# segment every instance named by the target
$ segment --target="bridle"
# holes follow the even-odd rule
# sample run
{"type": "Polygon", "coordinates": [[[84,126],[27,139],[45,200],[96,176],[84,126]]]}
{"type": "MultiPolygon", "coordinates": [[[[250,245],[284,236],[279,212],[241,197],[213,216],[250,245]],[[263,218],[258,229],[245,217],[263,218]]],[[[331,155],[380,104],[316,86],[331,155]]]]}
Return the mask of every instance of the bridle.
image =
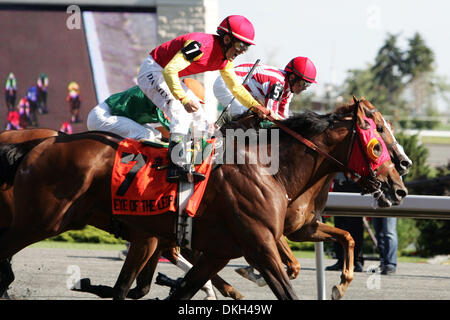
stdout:
{"type": "MultiPolygon", "coordinates": [[[[357,114],[359,106],[359,101],[355,99],[355,108],[352,114],[352,122],[350,142],[345,164],[343,163],[326,152],[322,151],[318,146],[298,133],[284,125],[282,122],[268,115],[267,119],[271,121],[281,129],[309,148],[317,152],[324,157],[334,163],[352,180],[359,183],[361,187],[361,193],[363,194],[379,192],[381,187],[381,182],[377,180],[377,176],[386,170],[381,171],[373,170],[370,164],[370,162],[365,152],[362,152],[367,166],[369,169],[369,175],[363,176],[348,167],[351,156],[355,139],[358,141],[360,149],[364,150],[358,131],[356,130],[357,114]]],[[[256,106],[261,112],[265,112],[263,108],[256,106]]]]}

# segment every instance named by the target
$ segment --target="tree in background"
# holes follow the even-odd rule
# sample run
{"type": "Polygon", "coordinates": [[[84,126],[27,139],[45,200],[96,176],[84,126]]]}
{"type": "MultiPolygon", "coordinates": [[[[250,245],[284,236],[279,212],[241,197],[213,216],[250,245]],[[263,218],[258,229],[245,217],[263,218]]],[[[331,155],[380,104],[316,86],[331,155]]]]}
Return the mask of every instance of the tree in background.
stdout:
{"type": "Polygon", "coordinates": [[[378,93],[380,97],[375,101],[376,105],[382,106],[395,115],[400,105],[404,105],[403,101],[401,100],[400,95],[404,87],[405,66],[404,53],[398,48],[397,43],[398,35],[387,34],[389,35],[383,46],[379,50],[375,59],[375,63],[370,70],[373,76],[370,89],[378,93]]]}
{"type": "Polygon", "coordinates": [[[395,125],[398,118],[403,116],[420,115],[434,116],[437,112],[435,102],[437,93],[445,98],[450,89],[445,79],[436,75],[434,68],[434,53],[425,43],[420,34],[416,33],[408,42],[408,48],[403,51],[397,45],[399,35],[388,34],[384,44],[378,51],[374,63],[369,64],[365,69],[355,69],[349,70],[349,74],[344,84],[346,96],[350,97],[354,95],[366,97],[370,101],[384,114],[392,117],[395,125]]]}
{"type": "MultiPolygon", "coordinates": [[[[432,179],[431,174],[431,169],[425,164],[428,156],[428,150],[424,145],[420,144],[418,135],[408,136],[401,133],[396,135],[397,140],[404,148],[406,152],[413,162],[413,166],[405,177],[406,184],[409,194],[434,195],[450,195],[450,163],[445,167],[438,168],[437,179],[432,179]]],[[[438,254],[450,254],[450,220],[420,219],[399,219],[398,229],[399,239],[399,248],[403,248],[410,243],[413,243],[417,249],[418,254],[422,256],[432,256],[438,254]]]]}
{"type": "Polygon", "coordinates": [[[423,39],[417,32],[412,38],[408,40],[409,46],[409,50],[405,52],[404,67],[406,81],[411,93],[411,98],[406,107],[408,114],[413,116],[420,115],[435,116],[437,109],[433,97],[437,92],[435,83],[434,82],[434,54],[431,49],[427,47],[423,39]]]}

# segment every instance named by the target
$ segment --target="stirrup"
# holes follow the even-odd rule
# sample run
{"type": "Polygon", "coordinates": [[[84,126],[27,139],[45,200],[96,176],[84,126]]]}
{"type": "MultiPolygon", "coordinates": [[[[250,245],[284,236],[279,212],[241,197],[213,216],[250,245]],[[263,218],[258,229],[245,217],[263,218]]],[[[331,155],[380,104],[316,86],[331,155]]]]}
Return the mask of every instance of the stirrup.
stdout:
{"type": "Polygon", "coordinates": [[[203,174],[196,171],[194,171],[192,172],[194,183],[195,183],[205,180],[206,176],[203,174]]]}
{"type": "Polygon", "coordinates": [[[172,183],[174,183],[180,181],[180,180],[187,181],[188,177],[187,178],[187,173],[183,168],[173,164],[170,164],[167,170],[167,174],[166,178],[167,182],[172,183]]]}

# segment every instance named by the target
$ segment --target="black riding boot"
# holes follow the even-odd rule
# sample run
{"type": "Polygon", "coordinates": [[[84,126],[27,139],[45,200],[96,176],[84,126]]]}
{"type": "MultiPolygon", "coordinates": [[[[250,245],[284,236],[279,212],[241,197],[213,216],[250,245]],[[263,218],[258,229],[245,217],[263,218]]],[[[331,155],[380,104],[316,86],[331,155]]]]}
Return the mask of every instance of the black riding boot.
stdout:
{"type": "Polygon", "coordinates": [[[183,180],[188,182],[192,182],[190,178],[191,174],[193,182],[201,181],[205,179],[204,175],[199,173],[194,170],[191,170],[191,163],[187,159],[189,150],[187,150],[187,135],[179,134],[171,134],[169,144],[169,158],[170,162],[167,173],[167,182],[178,182],[179,180],[183,180]]]}

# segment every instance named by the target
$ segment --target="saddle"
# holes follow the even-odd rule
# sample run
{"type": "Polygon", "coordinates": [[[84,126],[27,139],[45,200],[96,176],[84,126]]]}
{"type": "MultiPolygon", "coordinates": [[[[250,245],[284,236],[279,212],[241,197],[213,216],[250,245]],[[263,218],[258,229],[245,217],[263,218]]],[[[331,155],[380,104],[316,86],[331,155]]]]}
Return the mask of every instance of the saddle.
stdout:
{"type": "MultiPolygon", "coordinates": [[[[116,153],[111,179],[111,188],[112,210],[114,215],[153,215],[165,213],[167,211],[178,212],[178,200],[179,185],[176,183],[168,183],[166,180],[167,167],[169,163],[167,144],[163,143],[145,142],[145,143],[132,139],[124,139],[119,144],[116,153]]],[[[211,150],[211,154],[207,155],[202,163],[196,166],[196,170],[201,173],[205,174],[206,179],[195,184],[194,191],[187,204],[186,211],[189,216],[194,217],[199,206],[204,193],[211,170],[213,150],[211,150]]],[[[209,141],[208,145],[212,145],[212,141],[209,141]]]]}

